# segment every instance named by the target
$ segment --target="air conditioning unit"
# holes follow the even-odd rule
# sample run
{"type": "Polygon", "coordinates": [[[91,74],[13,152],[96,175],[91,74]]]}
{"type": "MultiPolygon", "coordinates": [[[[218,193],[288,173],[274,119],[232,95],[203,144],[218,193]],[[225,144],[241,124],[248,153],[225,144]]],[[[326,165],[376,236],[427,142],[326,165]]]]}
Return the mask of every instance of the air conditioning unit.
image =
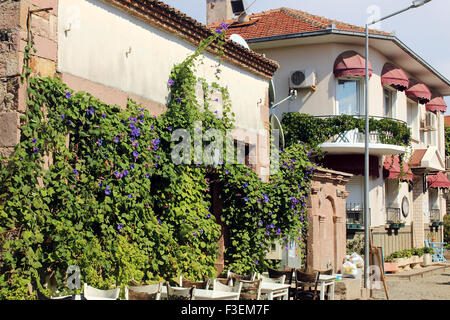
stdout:
{"type": "Polygon", "coordinates": [[[316,79],[316,75],[313,69],[306,69],[304,70],[295,70],[291,71],[289,82],[290,82],[290,88],[293,89],[311,88],[315,89],[317,80],[316,79]]]}

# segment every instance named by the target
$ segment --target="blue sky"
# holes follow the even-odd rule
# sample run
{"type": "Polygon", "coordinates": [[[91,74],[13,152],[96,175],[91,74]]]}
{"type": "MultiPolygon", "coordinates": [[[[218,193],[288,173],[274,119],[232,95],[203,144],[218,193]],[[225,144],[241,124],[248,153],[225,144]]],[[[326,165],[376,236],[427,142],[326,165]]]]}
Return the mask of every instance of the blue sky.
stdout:
{"type": "MultiPolygon", "coordinates": [[[[395,32],[396,36],[421,57],[448,79],[450,79],[450,34],[448,22],[450,17],[450,0],[434,0],[419,8],[410,10],[397,16],[391,18],[381,23],[381,30],[389,32],[395,32]]],[[[298,9],[321,16],[357,25],[364,26],[370,17],[377,13],[382,17],[409,6],[412,2],[411,0],[338,0],[257,0],[248,11],[250,13],[259,12],[282,7],[298,9]]],[[[161,0],[201,22],[206,24],[206,0],[161,0]]],[[[450,116],[450,96],[445,98],[449,107],[447,112],[450,116]]],[[[247,0],[247,4],[252,4],[253,0],[247,0]]]]}

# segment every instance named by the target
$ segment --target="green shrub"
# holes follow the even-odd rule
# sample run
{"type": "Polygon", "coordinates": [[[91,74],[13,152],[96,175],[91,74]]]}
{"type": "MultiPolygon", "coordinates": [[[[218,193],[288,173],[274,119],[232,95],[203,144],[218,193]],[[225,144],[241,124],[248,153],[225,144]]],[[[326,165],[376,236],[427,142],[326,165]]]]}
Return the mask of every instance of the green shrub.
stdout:
{"type": "Polygon", "coordinates": [[[107,105],[85,92],[74,92],[58,79],[34,77],[29,79],[27,112],[21,119],[21,140],[10,159],[0,159],[0,299],[29,299],[35,297],[36,287],[48,294],[67,292],[67,268],[74,265],[81,268],[81,281],[101,289],[106,289],[129,284],[131,279],[146,283],[177,278],[181,274],[194,281],[215,276],[221,227],[213,212],[212,188],[216,187],[224,206],[221,218],[226,226],[227,250],[225,254],[227,266],[237,272],[262,271],[269,263],[264,258],[272,241],[296,241],[302,248],[307,230],[306,205],[313,168],[304,145],[293,145],[280,154],[281,168],[268,182],[261,181],[254,172],[242,165],[220,165],[216,167],[193,164],[175,165],[171,160],[171,132],[181,127],[194,133],[194,122],[198,121],[206,128],[215,128],[223,133],[233,128],[234,116],[231,112],[227,90],[214,83],[210,86],[222,90],[224,105],[223,117],[219,118],[208,106],[211,101],[210,91],[205,91],[206,106],[203,110],[196,99],[195,86],[199,80],[195,75],[195,61],[212,41],[223,41],[223,34],[206,40],[193,55],[174,67],[170,76],[170,92],[167,111],[157,119],[130,99],[125,109],[107,105]],[[12,230],[20,230],[16,237],[4,236],[12,230]]]}

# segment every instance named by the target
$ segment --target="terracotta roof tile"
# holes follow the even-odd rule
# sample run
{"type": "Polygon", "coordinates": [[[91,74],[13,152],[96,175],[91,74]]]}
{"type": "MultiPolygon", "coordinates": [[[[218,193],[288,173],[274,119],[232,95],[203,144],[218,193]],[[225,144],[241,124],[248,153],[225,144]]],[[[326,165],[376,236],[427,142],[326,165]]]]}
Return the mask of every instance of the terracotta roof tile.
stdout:
{"type": "MultiPolygon", "coordinates": [[[[241,24],[236,23],[234,19],[223,21],[229,25],[227,36],[236,33],[247,39],[254,39],[275,36],[317,31],[329,29],[332,23],[339,30],[364,32],[365,28],[356,26],[338,21],[329,19],[298,10],[283,7],[278,9],[271,10],[253,14],[249,16],[250,20],[249,23],[241,24]]],[[[372,33],[388,35],[389,33],[382,32],[377,30],[369,30],[372,33]]],[[[209,25],[212,28],[217,28],[218,24],[209,25]]]]}

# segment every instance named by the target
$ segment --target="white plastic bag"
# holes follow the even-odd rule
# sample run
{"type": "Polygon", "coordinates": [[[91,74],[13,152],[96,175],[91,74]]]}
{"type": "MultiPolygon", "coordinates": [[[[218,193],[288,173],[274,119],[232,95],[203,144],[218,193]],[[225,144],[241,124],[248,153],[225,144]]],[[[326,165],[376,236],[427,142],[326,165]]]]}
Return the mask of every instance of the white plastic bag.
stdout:
{"type": "Polygon", "coordinates": [[[343,277],[345,277],[356,278],[358,273],[356,265],[350,261],[347,261],[343,264],[342,269],[342,273],[343,277]]]}
{"type": "Polygon", "coordinates": [[[364,264],[364,261],[361,256],[356,253],[352,253],[351,257],[349,261],[350,261],[354,264],[355,264],[357,268],[363,268],[364,264]]]}

